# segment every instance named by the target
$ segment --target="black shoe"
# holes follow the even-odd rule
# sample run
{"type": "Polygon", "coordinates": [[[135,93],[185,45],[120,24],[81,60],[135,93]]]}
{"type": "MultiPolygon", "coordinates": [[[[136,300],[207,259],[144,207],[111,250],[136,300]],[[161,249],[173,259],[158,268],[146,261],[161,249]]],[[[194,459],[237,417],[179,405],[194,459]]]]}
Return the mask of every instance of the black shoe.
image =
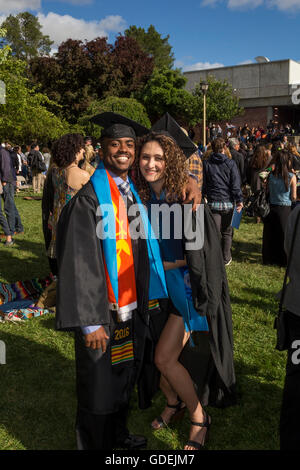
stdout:
{"type": "Polygon", "coordinates": [[[148,446],[147,445],[147,440],[144,436],[138,435],[129,434],[125,439],[124,441],[120,442],[119,441],[116,445],[117,448],[121,448],[131,450],[140,448],[148,446]]]}

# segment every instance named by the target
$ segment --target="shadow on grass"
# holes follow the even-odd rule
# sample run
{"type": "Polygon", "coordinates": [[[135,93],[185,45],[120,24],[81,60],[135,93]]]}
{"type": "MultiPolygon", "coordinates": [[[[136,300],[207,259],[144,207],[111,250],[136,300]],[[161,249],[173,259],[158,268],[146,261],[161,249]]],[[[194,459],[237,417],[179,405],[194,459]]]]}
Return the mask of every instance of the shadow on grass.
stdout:
{"type": "Polygon", "coordinates": [[[270,291],[270,290],[257,287],[252,287],[242,286],[238,296],[234,295],[231,292],[230,295],[231,303],[233,304],[246,306],[246,305],[250,306],[249,311],[254,307],[263,310],[274,310],[274,314],[278,307],[279,300],[276,296],[276,292],[270,291]]]}
{"type": "MultiPolygon", "coordinates": [[[[1,404],[0,423],[10,436],[17,440],[26,449],[34,450],[51,449],[75,449],[75,439],[74,428],[76,404],[75,391],[74,363],[61,355],[53,348],[36,343],[21,336],[1,331],[1,340],[5,342],[7,354],[6,365],[0,365],[0,388],[1,404]]],[[[2,443],[1,448],[6,448],[2,443]]]]}
{"type": "Polygon", "coordinates": [[[15,237],[15,244],[10,248],[1,247],[0,249],[1,265],[0,276],[5,279],[5,282],[14,282],[20,280],[21,281],[36,277],[44,277],[48,275],[50,271],[44,245],[43,243],[35,242],[27,240],[22,237],[15,237]],[[19,250],[25,251],[31,254],[26,260],[21,260],[19,250]]]}
{"type": "Polygon", "coordinates": [[[232,248],[233,258],[235,262],[242,263],[246,262],[254,264],[258,264],[262,263],[261,246],[260,242],[255,243],[236,241],[234,241],[232,248]]]}

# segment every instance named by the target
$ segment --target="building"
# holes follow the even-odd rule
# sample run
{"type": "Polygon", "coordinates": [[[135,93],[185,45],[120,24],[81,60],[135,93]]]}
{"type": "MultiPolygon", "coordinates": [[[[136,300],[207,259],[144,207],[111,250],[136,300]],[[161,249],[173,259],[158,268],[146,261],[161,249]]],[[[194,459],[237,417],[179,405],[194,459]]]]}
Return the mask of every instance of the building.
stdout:
{"type": "Polygon", "coordinates": [[[247,123],[251,127],[259,125],[266,126],[272,118],[278,125],[288,123],[292,125],[294,129],[300,130],[300,63],[293,60],[270,61],[262,57],[257,57],[257,63],[186,72],[184,74],[188,81],[186,87],[190,92],[201,81],[206,81],[209,76],[213,76],[218,80],[222,81],[226,80],[232,87],[237,95],[240,99],[240,104],[245,110],[243,115],[232,119],[231,123],[237,126],[247,123]]]}

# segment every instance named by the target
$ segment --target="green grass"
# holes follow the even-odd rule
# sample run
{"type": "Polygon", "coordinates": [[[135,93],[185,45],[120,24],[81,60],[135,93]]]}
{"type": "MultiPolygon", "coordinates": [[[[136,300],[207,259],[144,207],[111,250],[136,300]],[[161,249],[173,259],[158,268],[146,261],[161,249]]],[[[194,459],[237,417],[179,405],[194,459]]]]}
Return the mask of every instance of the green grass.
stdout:
{"type": "MultiPolygon", "coordinates": [[[[285,354],[274,350],[275,336],[273,325],[277,307],[275,295],[281,288],[284,272],[282,268],[261,266],[262,225],[253,224],[252,219],[244,219],[240,229],[235,231],[233,247],[233,262],[227,269],[233,312],[235,361],[238,392],[238,405],[224,409],[208,408],[213,423],[207,448],[211,450],[246,450],[250,449],[273,450],[279,447],[278,425],[285,366],[285,354]]],[[[53,315],[48,315],[18,324],[0,323],[0,339],[6,342],[8,364],[0,366],[0,449],[75,449],[74,427],[76,404],[73,340],[72,335],[55,331],[53,315]]],[[[16,238],[16,245],[10,248],[0,247],[0,283],[46,276],[48,272],[48,264],[44,249],[41,225],[41,201],[25,201],[22,194],[15,199],[25,227],[25,234],[16,238]]],[[[160,393],[155,399],[152,408],[142,411],[137,408],[137,396],[135,391],[132,400],[132,410],[129,421],[130,431],[148,436],[148,450],[181,449],[187,440],[189,423],[187,415],[181,424],[154,432],[150,428],[151,420],[160,413],[165,401],[160,393]]]]}

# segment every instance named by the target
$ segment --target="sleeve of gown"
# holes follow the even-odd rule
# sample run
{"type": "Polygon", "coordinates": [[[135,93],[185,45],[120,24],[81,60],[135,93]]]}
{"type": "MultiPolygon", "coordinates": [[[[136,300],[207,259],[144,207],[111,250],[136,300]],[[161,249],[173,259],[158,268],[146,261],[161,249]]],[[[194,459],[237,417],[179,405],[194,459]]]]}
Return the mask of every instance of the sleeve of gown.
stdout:
{"type": "Polygon", "coordinates": [[[87,197],[81,190],[64,208],[60,217],[57,230],[57,239],[58,281],[56,316],[56,328],[66,330],[74,329],[78,327],[109,324],[109,313],[104,265],[102,255],[101,243],[96,234],[96,226],[97,222],[96,215],[97,204],[93,197],[87,197]]]}

